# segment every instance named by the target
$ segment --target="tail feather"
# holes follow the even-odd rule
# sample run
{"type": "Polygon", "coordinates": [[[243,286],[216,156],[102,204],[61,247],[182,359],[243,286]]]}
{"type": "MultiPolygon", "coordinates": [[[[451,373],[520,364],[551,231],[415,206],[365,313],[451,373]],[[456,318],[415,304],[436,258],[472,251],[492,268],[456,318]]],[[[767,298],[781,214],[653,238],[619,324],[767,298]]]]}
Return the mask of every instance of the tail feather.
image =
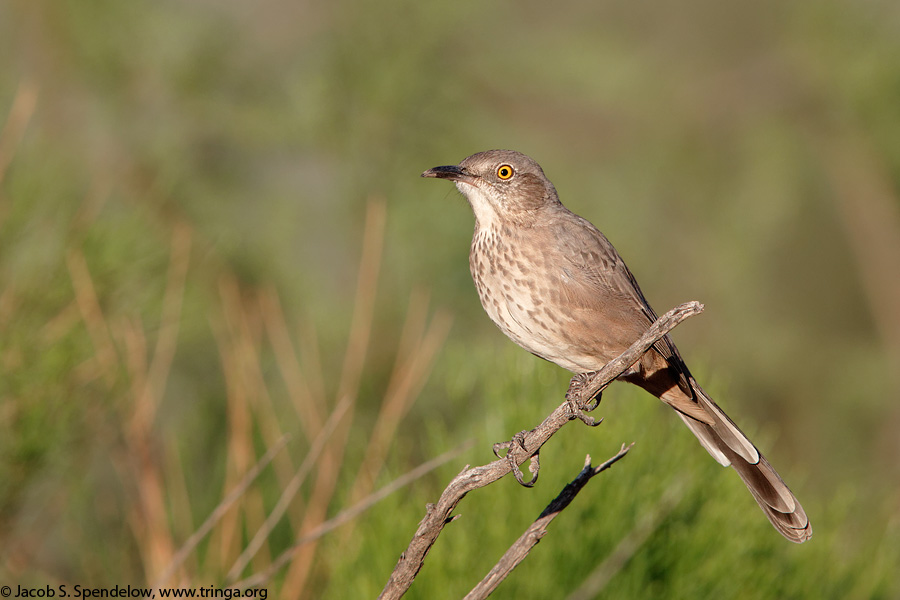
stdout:
{"type": "Polygon", "coordinates": [[[714,424],[708,425],[678,413],[707,451],[723,466],[733,466],[771,523],[784,537],[793,542],[802,543],[811,537],[812,529],[807,516],[799,502],[775,470],[753,444],[702,389],[692,380],[698,401],[713,418],[714,424]]]}

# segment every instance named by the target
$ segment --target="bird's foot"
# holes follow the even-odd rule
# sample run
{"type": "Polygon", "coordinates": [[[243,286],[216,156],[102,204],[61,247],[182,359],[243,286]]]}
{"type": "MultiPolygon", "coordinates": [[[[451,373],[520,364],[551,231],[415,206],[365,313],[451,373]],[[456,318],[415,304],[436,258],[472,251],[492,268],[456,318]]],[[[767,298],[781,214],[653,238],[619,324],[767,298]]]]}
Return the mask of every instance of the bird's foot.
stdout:
{"type": "Polygon", "coordinates": [[[515,434],[510,441],[495,443],[492,447],[494,454],[499,458],[506,458],[510,466],[512,472],[518,483],[525,487],[533,487],[537,480],[540,468],[539,457],[539,448],[535,453],[530,456],[529,471],[532,476],[531,480],[526,482],[522,472],[519,467],[520,462],[523,462],[528,456],[519,461],[517,457],[524,453],[527,455],[528,451],[525,442],[525,435],[528,431],[524,430],[515,434]],[[506,450],[505,457],[500,454],[501,450],[506,450]]]}
{"type": "Polygon", "coordinates": [[[569,406],[572,418],[576,418],[588,425],[593,427],[599,425],[602,419],[596,420],[584,413],[590,412],[597,408],[600,402],[602,394],[602,389],[597,392],[588,398],[585,398],[587,388],[593,380],[597,372],[590,372],[588,373],[580,373],[573,376],[566,394],[566,400],[569,406]]]}

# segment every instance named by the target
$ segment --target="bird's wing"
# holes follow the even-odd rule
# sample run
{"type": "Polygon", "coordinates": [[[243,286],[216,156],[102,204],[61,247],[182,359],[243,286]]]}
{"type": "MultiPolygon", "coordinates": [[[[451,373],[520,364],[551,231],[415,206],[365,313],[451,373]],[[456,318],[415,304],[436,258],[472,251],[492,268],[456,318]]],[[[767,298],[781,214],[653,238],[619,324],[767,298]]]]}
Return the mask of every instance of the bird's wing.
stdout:
{"type": "MultiPolygon", "coordinates": [[[[587,220],[566,210],[550,222],[557,247],[571,271],[567,293],[573,303],[583,307],[583,317],[592,320],[590,331],[619,332],[621,336],[622,351],[639,338],[658,317],[644,296],[636,280],[615,248],[602,233],[587,220]]],[[[667,335],[654,345],[653,349],[674,372],[678,386],[690,400],[693,396],[689,381],[690,374],[673,342],[667,335]]]]}
{"type": "Polygon", "coordinates": [[[572,301],[587,308],[601,310],[611,318],[619,317],[627,320],[642,332],[656,320],[657,316],[646,300],[636,280],[614,247],[602,233],[588,221],[564,209],[559,215],[548,224],[559,252],[567,269],[568,292],[572,301]]]}

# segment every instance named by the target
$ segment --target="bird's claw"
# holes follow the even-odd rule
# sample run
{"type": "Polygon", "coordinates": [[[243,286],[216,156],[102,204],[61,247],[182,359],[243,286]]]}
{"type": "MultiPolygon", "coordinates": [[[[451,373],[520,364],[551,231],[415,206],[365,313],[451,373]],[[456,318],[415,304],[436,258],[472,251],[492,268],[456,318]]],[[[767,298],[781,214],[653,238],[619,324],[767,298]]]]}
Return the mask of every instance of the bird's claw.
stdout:
{"type": "Polygon", "coordinates": [[[589,398],[584,398],[585,390],[593,379],[597,372],[591,372],[587,373],[580,373],[573,376],[565,396],[571,413],[571,417],[579,419],[585,424],[593,427],[599,425],[602,419],[597,420],[584,413],[595,410],[600,402],[602,394],[602,389],[589,398]]]}
{"type": "Polygon", "coordinates": [[[502,442],[493,444],[492,449],[495,455],[499,458],[505,458],[508,462],[515,478],[519,484],[525,487],[533,487],[538,478],[540,466],[539,459],[539,450],[530,456],[529,468],[532,478],[526,482],[515,456],[521,452],[528,452],[525,442],[525,434],[529,432],[527,430],[516,433],[510,441],[502,442]],[[500,450],[506,450],[505,456],[501,456],[500,450]]]}

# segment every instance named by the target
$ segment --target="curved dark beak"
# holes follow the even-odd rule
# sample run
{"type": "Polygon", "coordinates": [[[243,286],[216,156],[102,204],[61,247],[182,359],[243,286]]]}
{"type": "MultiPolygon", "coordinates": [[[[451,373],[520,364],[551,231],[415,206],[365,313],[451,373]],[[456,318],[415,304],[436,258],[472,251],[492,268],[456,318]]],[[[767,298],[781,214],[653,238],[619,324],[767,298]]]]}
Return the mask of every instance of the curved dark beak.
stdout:
{"type": "Polygon", "coordinates": [[[445,179],[453,181],[460,181],[468,183],[474,183],[476,177],[468,173],[458,166],[453,165],[435,167],[427,170],[420,175],[423,177],[445,179]]]}

